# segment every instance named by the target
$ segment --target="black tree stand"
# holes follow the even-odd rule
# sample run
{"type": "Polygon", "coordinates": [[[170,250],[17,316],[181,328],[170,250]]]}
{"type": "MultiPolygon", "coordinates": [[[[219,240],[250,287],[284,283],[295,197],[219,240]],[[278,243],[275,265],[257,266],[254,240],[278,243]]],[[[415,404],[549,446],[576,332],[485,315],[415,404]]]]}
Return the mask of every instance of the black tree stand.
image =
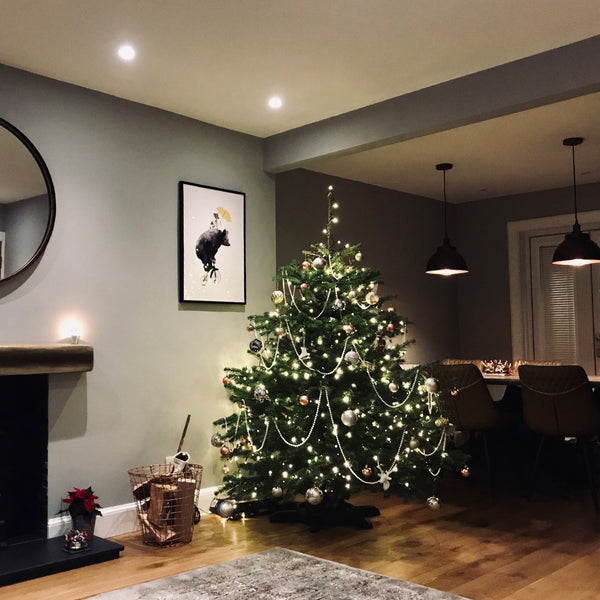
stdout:
{"type": "Polygon", "coordinates": [[[374,526],[368,518],[381,515],[377,507],[370,505],[355,506],[341,499],[325,497],[319,504],[313,505],[306,502],[284,502],[276,506],[269,520],[274,523],[299,522],[307,524],[313,533],[328,527],[337,526],[345,526],[363,529],[370,529],[374,526]]]}

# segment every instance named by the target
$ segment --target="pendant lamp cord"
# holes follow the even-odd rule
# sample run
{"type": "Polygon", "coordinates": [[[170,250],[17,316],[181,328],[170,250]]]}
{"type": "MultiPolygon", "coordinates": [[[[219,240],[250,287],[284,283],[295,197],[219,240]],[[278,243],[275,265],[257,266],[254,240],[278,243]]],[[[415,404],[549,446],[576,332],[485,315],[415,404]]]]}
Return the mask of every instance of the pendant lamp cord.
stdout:
{"type": "Polygon", "coordinates": [[[578,221],[577,208],[576,180],[575,157],[575,145],[571,146],[572,150],[572,164],[573,186],[573,193],[574,207],[575,225],[579,225],[578,221]]]}
{"type": "Polygon", "coordinates": [[[444,241],[449,241],[448,235],[447,232],[447,211],[446,188],[446,172],[444,169],[443,174],[443,186],[444,208],[444,241]]]}

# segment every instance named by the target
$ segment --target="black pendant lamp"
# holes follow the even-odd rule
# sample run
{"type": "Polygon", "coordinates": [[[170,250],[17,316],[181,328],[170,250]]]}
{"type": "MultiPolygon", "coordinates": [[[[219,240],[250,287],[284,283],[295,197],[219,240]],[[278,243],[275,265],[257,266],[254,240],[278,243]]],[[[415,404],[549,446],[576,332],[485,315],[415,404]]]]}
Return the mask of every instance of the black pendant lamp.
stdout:
{"type": "Polygon", "coordinates": [[[444,238],[442,246],[438,247],[435,253],[429,260],[426,267],[426,273],[447,276],[468,273],[468,269],[464,259],[450,243],[447,232],[447,211],[446,188],[446,172],[454,166],[450,163],[443,163],[436,165],[436,169],[443,172],[444,223],[444,238]]]}
{"type": "Polygon", "coordinates": [[[573,197],[574,203],[574,212],[575,222],[571,233],[566,234],[565,239],[556,249],[554,253],[552,263],[559,265],[579,266],[596,263],[600,263],[600,248],[591,239],[589,234],[582,232],[578,221],[577,214],[576,179],[575,160],[575,146],[583,143],[583,138],[579,137],[572,137],[563,140],[563,145],[571,147],[572,151],[573,197]]]}

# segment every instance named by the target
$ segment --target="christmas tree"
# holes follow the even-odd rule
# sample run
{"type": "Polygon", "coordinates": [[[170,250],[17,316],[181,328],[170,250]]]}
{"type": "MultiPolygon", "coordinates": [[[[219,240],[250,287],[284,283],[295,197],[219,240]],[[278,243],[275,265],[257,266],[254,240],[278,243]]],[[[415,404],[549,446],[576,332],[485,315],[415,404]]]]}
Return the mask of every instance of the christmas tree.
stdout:
{"type": "MultiPolygon", "coordinates": [[[[211,443],[220,448],[225,476],[220,493],[238,500],[276,498],[286,501],[301,493],[312,506],[339,504],[360,489],[394,491],[413,498],[429,488],[445,467],[453,464],[448,421],[440,411],[437,381],[428,376],[426,367],[402,368],[406,352],[413,340],[406,339],[408,320],[397,314],[387,298],[378,296],[378,285],[383,282],[378,272],[363,265],[360,246],[332,244],[332,228],[338,222],[332,187],[329,191],[325,241],[304,252],[304,256],[277,271],[272,311],[251,317],[248,329],[252,336],[249,347],[253,365],[227,369],[223,381],[234,407],[233,413],[214,422],[218,429],[211,443]]],[[[434,493],[427,499],[431,509],[440,506],[434,493]]]]}

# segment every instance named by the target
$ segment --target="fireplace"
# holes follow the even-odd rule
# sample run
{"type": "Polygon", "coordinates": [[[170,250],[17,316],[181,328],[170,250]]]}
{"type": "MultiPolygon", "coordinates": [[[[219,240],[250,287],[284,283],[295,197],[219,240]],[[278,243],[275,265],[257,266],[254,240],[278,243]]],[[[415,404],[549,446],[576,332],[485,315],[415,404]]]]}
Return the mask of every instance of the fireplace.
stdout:
{"type": "Polygon", "coordinates": [[[62,537],[47,539],[48,483],[48,382],[50,374],[91,371],[93,364],[93,350],[90,346],[74,344],[55,344],[51,345],[0,345],[0,586],[116,558],[124,546],[94,536],[86,550],[76,554],[64,552],[64,541],[62,537]]]}
{"type": "Polygon", "coordinates": [[[35,375],[16,375],[0,377],[0,474],[0,547],[46,537],[47,523],[47,465],[48,419],[47,401],[48,393],[48,375],[39,374],[35,375]]]}

